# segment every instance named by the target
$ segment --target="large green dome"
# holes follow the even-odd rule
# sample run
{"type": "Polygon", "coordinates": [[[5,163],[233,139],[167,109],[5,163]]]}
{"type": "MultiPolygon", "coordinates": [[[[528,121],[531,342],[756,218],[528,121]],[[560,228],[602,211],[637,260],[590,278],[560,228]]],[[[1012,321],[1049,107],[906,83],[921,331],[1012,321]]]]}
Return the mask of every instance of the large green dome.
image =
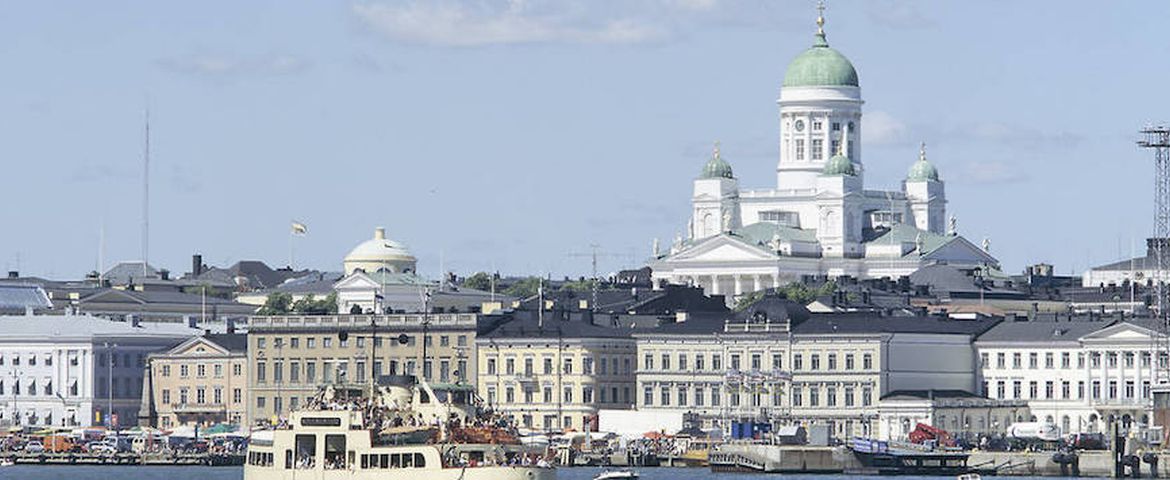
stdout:
{"type": "Polygon", "coordinates": [[[852,161],[847,157],[839,153],[828,160],[821,174],[828,176],[833,176],[846,175],[851,176],[855,175],[855,170],[852,161]]]}
{"type": "Polygon", "coordinates": [[[719,145],[716,143],[712,157],[705,165],[701,174],[700,178],[726,178],[730,179],[734,178],[732,169],[729,163],[722,159],[720,152],[719,145]]]}
{"type": "Polygon", "coordinates": [[[798,56],[788,65],[783,82],[783,87],[842,86],[848,86],[859,87],[859,82],[857,72],[850,61],[841,53],[829,47],[823,32],[818,32],[813,46],[798,56]]]}
{"type": "Polygon", "coordinates": [[[908,173],[907,177],[907,181],[939,181],[939,175],[935,166],[926,160],[925,149],[925,143],[921,146],[919,159],[913,164],[908,173]]]}

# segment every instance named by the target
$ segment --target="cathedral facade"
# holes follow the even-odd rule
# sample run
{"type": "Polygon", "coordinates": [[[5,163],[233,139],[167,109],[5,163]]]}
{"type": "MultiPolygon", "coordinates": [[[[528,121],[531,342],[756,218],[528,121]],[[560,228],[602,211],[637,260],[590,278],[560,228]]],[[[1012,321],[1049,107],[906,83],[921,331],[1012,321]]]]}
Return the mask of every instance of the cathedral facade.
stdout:
{"type": "Polygon", "coordinates": [[[778,101],[780,128],[776,189],[741,190],[730,164],[722,158],[718,145],[694,182],[691,216],[685,236],[679,235],[666,253],[656,247],[651,265],[656,286],[666,283],[701,285],[708,294],[738,295],[811,277],[899,278],[927,265],[938,263],[998,267],[998,261],[989,254],[987,244],[976,246],[958,234],[954,217],[947,218],[945,185],[922,146],[899,190],[866,190],[861,138],[862,99],[857,72],[849,60],[828,44],[821,15],[813,45],[788,64],[778,101]]]}

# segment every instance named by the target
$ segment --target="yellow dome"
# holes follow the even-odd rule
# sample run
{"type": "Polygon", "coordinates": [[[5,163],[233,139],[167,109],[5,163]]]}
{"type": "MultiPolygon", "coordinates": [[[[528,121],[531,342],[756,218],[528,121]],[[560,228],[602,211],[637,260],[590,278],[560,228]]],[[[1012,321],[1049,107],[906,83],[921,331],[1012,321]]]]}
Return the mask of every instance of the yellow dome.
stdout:
{"type": "Polygon", "coordinates": [[[385,238],[385,231],[384,227],[377,227],[372,239],[364,241],[349,252],[344,259],[344,268],[347,275],[359,270],[373,273],[383,268],[392,273],[415,272],[417,259],[403,244],[385,238]]]}

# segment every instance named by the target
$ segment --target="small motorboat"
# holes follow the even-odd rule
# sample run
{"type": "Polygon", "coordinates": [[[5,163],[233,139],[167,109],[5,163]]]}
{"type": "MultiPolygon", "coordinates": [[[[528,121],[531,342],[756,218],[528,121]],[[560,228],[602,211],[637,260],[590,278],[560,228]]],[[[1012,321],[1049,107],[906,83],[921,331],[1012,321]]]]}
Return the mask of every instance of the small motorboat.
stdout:
{"type": "Polygon", "coordinates": [[[626,469],[624,470],[604,470],[596,476],[595,475],[594,480],[637,480],[639,477],[638,473],[632,470],[626,469]]]}
{"type": "Polygon", "coordinates": [[[981,476],[977,473],[968,473],[957,476],[957,480],[981,480],[981,476]]]}
{"type": "Polygon", "coordinates": [[[2,459],[4,460],[0,460],[0,467],[6,467],[15,465],[15,464],[14,460],[10,459],[2,459]]]}

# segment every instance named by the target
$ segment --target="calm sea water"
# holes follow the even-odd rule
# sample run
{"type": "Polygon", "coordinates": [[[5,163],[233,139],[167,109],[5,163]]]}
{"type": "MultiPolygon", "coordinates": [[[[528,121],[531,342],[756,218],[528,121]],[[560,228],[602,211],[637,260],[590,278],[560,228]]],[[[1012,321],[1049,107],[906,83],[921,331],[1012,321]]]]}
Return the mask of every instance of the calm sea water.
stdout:
{"type": "MultiPolygon", "coordinates": [[[[243,480],[242,467],[163,467],[147,466],[139,467],[117,466],[14,466],[0,468],[0,479],[41,480],[243,480]]],[[[832,480],[859,478],[870,478],[888,480],[892,477],[853,477],[840,475],[796,475],[713,473],[703,468],[647,468],[638,470],[642,480],[773,480],[781,479],[832,480]]],[[[591,480],[601,468],[561,468],[558,473],[558,480],[591,480]]],[[[950,479],[954,477],[893,477],[901,480],[950,479]]],[[[1001,477],[1007,479],[1025,480],[1030,477],[1001,477]]]]}

